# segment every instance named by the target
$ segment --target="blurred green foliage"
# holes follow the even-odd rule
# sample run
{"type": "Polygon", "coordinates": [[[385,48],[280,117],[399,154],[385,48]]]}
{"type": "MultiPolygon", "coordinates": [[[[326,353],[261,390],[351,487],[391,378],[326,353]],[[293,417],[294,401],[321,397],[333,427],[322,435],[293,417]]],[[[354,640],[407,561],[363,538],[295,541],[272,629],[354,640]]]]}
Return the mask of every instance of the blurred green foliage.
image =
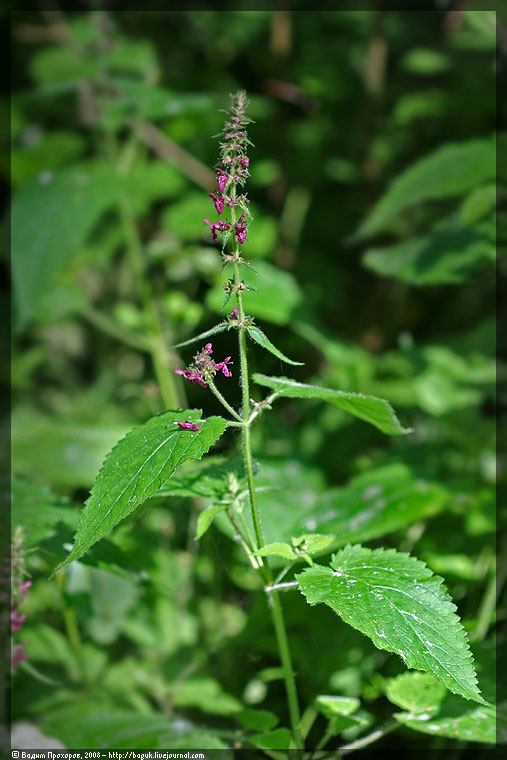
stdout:
{"type": "MultiPolygon", "coordinates": [[[[489,658],[495,632],[504,641],[505,597],[494,612],[495,564],[495,379],[505,379],[505,365],[495,366],[495,12],[466,9],[454,15],[440,4],[433,12],[383,10],[302,11],[17,11],[12,15],[13,48],[11,244],[14,293],[12,466],[14,472],[12,526],[23,525],[32,586],[23,605],[27,659],[13,675],[13,723],[28,722],[69,748],[170,748],[286,747],[288,718],[276,649],[258,579],[243,557],[220,508],[214,511],[198,544],[194,539],[199,512],[227,497],[231,472],[241,485],[242,468],[222,459],[191,465],[78,562],[49,582],[47,577],[68,552],[80,508],[108,451],[127,431],[168,406],[202,408],[207,416],[221,412],[214,398],[170,373],[161,397],[160,374],[185,364],[193,349],[169,347],[211,327],[224,315],[221,263],[202,218],[209,215],[218,133],[229,92],[243,86],[250,96],[252,222],[244,253],[253,263],[245,305],[280,350],[306,365],[290,370],[295,379],[345,391],[370,393],[392,402],[411,436],[390,439],[335,406],[283,398],[252,432],[267,540],[289,541],[307,530],[334,534],[333,550],[351,540],[413,552],[444,578],[470,636],[489,658]],[[192,478],[208,467],[196,491],[192,478]]],[[[490,719],[476,706],[463,708],[423,674],[404,674],[401,662],[343,624],[323,605],[310,610],[298,593],[283,595],[302,702],[316,705],[307,740],[311,748],[327,730],[328,749],[353,740],[396,713],[399,728],[376,746],[403,749],[407,756],[472,740],[477,755],[491,747],[490,719]],[[419,714],[429,706],[433,728],[419,714]]],[[[280,360],[251,343],[251,365],[266,375],[287,373],[280,360]]],[[[229,332],[215,336],[216,354],[229,353],[229,332]]],[[[234,439],[227,431],[213,453],[221,455],[234,439]]],[[[491,678],[489,663],[479,668],[480,683],[491,678]]],[[[498,593],[503,589],[505,566],[500,565],[498,593]]]]}

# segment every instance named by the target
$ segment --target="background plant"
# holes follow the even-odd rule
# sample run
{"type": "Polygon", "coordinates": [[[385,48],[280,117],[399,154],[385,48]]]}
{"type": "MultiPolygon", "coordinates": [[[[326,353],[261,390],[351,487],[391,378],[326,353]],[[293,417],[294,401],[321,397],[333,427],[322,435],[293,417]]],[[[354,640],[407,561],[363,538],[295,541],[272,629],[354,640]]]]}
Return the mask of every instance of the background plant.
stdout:
{"type": "MultiPolygon", "coordinates": [[[[69,746],[101,733],[103,746],[180,746],[187,740],[170,732],[166,715],[184,716],[198,726],[199,746],[226,746],[238,727],[241,742],[277,730],[267,710],[289,725],[275,642],[256,575],[230,540],[225,515],[219,515],[198,548],[192,538],[200,509],[242,493],[240,464],[224,485],[223,464],[191,484],[177,474],[144,510],[93,548],[57,582],[44,579],[65,554],[75,528],[75,512],[61,497],[82,503],[107,451],[132,427],[164,408],[202,406],[202,389],[187,386],[168,370],[184,366],[167,347],[213,326],[224,302],[219,262],[195,218],[209,217],[214,146],[207,135],[219,130],[223,93],[237,88],[238,75],[251,92],[256,144],[249,185],[255,230],[244,245],[257,273],[245,269],[244,280],[259,289],[245,294],[246,312],[269,325],[270,340],[307,365],[291,372],[295,378],[390,399],[416,433],[390,440],[332,405],[279,401],[279,414],[262,415],[251,445],[263,455],[257,479],[267,542],[311,532],[338,534],[346,541],[411,551],[444,577],[475,646],[480,678],[487,678],[494,591],[491,506],[494,445],[491,411],[493,380],[491,197],[494,103],[485,82],[492,82],[492,38],[489,17],[466,12],[455,27],[441,14],[426,14],[417,26],[403,13],[284,14],[231,12],[229,43],[221,47],[219,15],[164,13],[164,38],[149,14],[76,14],[68,19],[25,14],[17,18],[15,56],[25,56],[27,40],[50,35],[18,68],[19,94],[14,103],[13,273],[20,328],[14,370],[13,466],[17,475],[13,524],[26,524],[32,585],[24,602],[27,659],[16,672],[15,720],[27,719],[69,746]],[[381,484],[386,494],[382,520],[376,521],[366,495],[381,484]],[[143,736],[125,735],[134,713],[145,715],[143,736]],[[77,715],[86,716],[82,736],[68,735],[77,715]],[[260,44],[269,45],[270,57],[256,55],[260,44]],[[34,676],[57,681],[51,690],[34,676]],[[171,32],[178,44],[162,44],[171,32]]],[[[399,658],[380,653],[321,604],[310,610],[293,590],[283,596],[303,705],[316,703],[307,746],[315,746],[329,727],[329,748],[363,736],[402,708],[398,729],[383,740],[390,746],[454,746],[456,704],[431,696],[436,721],[419,720],[428,707],[407,702],[411,681],[390,681],[405,671],[399,658]],[[347,697],[350,718],[336,721],[322,695],[347,697]]],[[[256,362],[265,375],[281,375],[280,361],[254,348],[256,362]]],[[[215,356],[227,356],[230,332],[213,337],[215,356]]],[[[209,397],[205,416],[222,414],[209,397]]],[[[489,741],[484,732],[460,740],[489,741]]]]}

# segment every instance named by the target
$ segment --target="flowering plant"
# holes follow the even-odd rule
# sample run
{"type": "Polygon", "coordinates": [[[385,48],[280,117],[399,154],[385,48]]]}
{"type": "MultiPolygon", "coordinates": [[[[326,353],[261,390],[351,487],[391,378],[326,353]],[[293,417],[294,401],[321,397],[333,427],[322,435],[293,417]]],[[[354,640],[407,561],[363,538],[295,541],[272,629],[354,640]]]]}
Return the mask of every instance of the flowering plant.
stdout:
{"type": "MultiPolygon", "coordinates": [[[[242,90],[233,96],[220,143],[219,166],[215,167],[217,188],[208,194],[220,219],[214,222],[204,218],[213,242],[221,244],[221,258],[231,274],[225,285],[226,304],[233,297],[236,303],[226,318],[210,330],[173,347],[182,348],[193,343],[204,344],[187,368],[173,370],[184,380],[214,394],[224,408],[223,416],[204,417],[200,409],[168,409],[129,433],[110,452],[96,480],[82,515],[72,550],[61,567],[80,557],[99,539],[153,495],[170,492],[173,475],[184,464],[203,457],[228,428],[240,430],[242,463],[239,473],[231,466],[217,491],[219,495],[198,515],[196,535],[200,540],[215,519],[224,519],[261,583],[272,621],[285,688],[290,728],[246,736],[246,746],[257,746],[270,752],[293,749],[301,756],[318,710],[328,719],[328,728],[316,746],[322,747],[345,726],[360,726],[364,720],[357,714],[357,699],[319,694],[302,715],[290,643],[290,635],[283,611],[282,592],[298,590],[309,605],[324,604],[336,612],[345,623],[370,638],[378,649],[397,654],[408,668],[422,671],[425,678],[465,699],[483,705],[465,632],[441,580],[416,558],[390,548],[367,548],[356,542],[352,524],[339,524],[331,531],[310,517],[305,521],[305,531],[291,527],[266,541],[263,523],[271,516],[262,510],[251,438],[253,424],[282,397],[325,401],[371,425],[387,435],[407,434],[388,402],[374,396],[299,382],[291,378],[251,373],[247,347],[247,338],[289,365],[301,365],[280,352],[245,310],[244,293],[251,288],[242,278],[252,219],[244,186],[249,175],[247,97],[242,90]],[[213,345],[206,341],[211,335],[233,330],[237,337],[237,358],[232,362],[232,354],[217,362],[212,358],[213,345]],[[233,363],[241,393],[241,408],[235,408],[215,382],[219,375],[231,382],[233,363]],[[251,400],[251,382],[269,391],[263,399],[251,400]]],[[[365,487],[362,498],[370,501],[370,533],[360,534],[364,542],[385,532],[385,524],[380,517],[385,506],[379,483],[365,487]]],[[[181,469],[181,479],[188,473],[194,485],[205,478],[201,470],[181,469]]]]}

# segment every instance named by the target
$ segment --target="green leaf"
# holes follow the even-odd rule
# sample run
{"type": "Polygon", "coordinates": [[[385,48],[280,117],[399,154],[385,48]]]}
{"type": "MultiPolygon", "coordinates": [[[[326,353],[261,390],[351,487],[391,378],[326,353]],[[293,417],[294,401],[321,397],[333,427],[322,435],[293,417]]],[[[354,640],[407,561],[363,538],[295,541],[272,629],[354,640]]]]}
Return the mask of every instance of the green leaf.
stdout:
{"type": "Polygon", "coordinates": [[[260,329],[257,325],[250,325],[246,329],[250,337],[262,347],[283,361],[289,364],[302,366],[304,363],[294,361],[285,356],[282,352],[277,349],[260,329]]]}
{"type": "Polygon", "coordinates": [[[468,195],[465,198],[460,207],[460,214],[461,220],[464,225],[471,224],[488,215],[494,210],[496,204],[497,194],[497,189],[496,184],[489,184],[482,187],[476,188],[468,195]]]}
{"type": "Polygon", "coordinates": [[[14,186],[38,176],[42,171],[52,170],[76,160],[86,149],[86,142],[80,134],[68,131],[54,130],[49,133],[41,135],[40,139],[33,144],[23,148],[13,148],[11,155],[11,179],[14,186]]]}
{"type": "Polygon", "coordinates": [[[20,408],[13,412],[11,423],[11,446],[12,468],[15,473],[36,479],[43,473],[46,481],[53,486],[73,487],[89,487],[93,482],[106,454],[118,440],[128,432],[129,425],[82,422],[66,418],[44,416],[31,407],[20,408]]]}
{"type": "Polygon", "coordinates": [[[292,560],[297,559],[297,555],[290,545],[282,542],[276,542],[265,545],[253,553],[257,556],[278,556],[288,560],[292,560]]]}
{"type": "Polygon", "coordinates": [[[393,715],[401,723],[424,734],[446,736],[465,741],[474,741],[492,743],[496,743],[496,709],[491,705],[472,705],[458,696],[449,694],[445,687],[430,675],[417,673],[406,673],[386,681],[386,694],[390,701],[407,711],[393,715]]]}
{"type": "Polygon", "coordinates": [[[463,195],[481,184],[494,179],[496,174],[496,156],[494,140],[487,138],[482,138],[459,143],[451,143],[441,146],[432,153],[422,158],[409,167],[396,178],[364,221],[355,235],[356,239],[368,237],[386,228],[391,221],[406,209],[424,201],[432,200],[463,195]]]}
{"type": "Polygon", "coordinates": [[[386,695],[390,701],[400,707],[413,713],[421,713],[428,714],[437,712],[444,697],[448,693],[446,687],[432,676],[424,673],[406,672],[394,678],[386,680],[386,695]]]}
{"type": "MultiPolygon", "coordinates": [[[[293,314],[303,301],[303,295],[293,275],[277,268],[267,262],[261,260],[255,262],[256,273],[246,267],[242,273],[243,280],[249,285],[258,290],[243,293],[243,301],[245,312],[249,315],[280,325],[285,325],[290,321],[293,314]]],[[[209,307],[220,314],[223,310],[223,284],[230,278],[230,273],[226,270],[222,274],[213,288],[207,292],[206,302],[209,307]]]]}
{"type": "Polygon", "coordinates": [[[196,422],[201,419],[202,410],[178,410],[165,412],[152,418],[145,424],[136,428],[117,444],[106,458],[82,513],[73,549],[61,567],[78,558],[117,524],[154,494],[172,475],[181,464],[190,459],[200,459],[218,439],[227,427],[226,421],[220,417],[210,417],[201,426],[200,431],[183,430],[175,425],[176,421],[196,422]]]}
{"type": "Polygon", "coordinates": [[[196,530],[196,540],[199,540],[207,531],[211,525],[215,517],[221,512],[227,508],[227,504],[211,504],[198,515],[196,530]]]}
{"type": "Polygon", "coordinates": [[[442,585],[442,579],[432,573],[425,564],[404,553],[382,549],[370,550],[357,545],[348,546],[333,557],[330,567],[316,566],[305,570],[297,576],[300,588],[310,604],[325,603],[341,616],[343,620],[369,637],[377,647],[400,655],[408,667],[424,671],[438,678],[449,690],[466,698],[485,704],[479,692],[473,662],[465,632],[455,612],[456,608],[442,585]]]}
{"type": "Polygon", "coordinates": [[[330,722],[328,729],[329,733],[337,734],[351,727],[364,725],[366,722],[364,718],[352,714],[356,712],[360,706],[360,702],[357,698],[349,697],[320,695],[316,697],[316,704],[318,708],[330,722]]]}
{"type": "Polygon", "coordinates": [[[131,117],[151,121],[189,114],[208,112],[211,102],[209,95],[196,93],[185,94],[172,92],[161,87],[131,80],[115,77],[110,80],[115,92],[114,99],[107,93],[103,96],[99,96],[97,102],[101,112],[101,123],[109,129],[117,129],[125,126],[125,120],[131,117]]]}
{"type": "Polygon", "coordinates": [[[249,737],[249,741],[253,743],[258,748],[266,750],[288,750],[291,746],[291,735],[289,729],[285,728],[277,728],[275,730],[261,734],[257,734],[249,737]]]}
{"type": "MultiPolygon", "coordinates": [[[[293,537],[301,534],[334,536],[333,542],[321,550],[325,552],[351,542],[367,541],[393,532],[422,519],[432,516],[441,511],[449,499],[449,492],[438,484],[415,477],[409,468],[399,463],[371,469],[353,479],[345,487],[327,487],[320,472],[296,460],[261,460],[256,476],[257,497],[266,543],[279,541],[290,543],[293,537]]],[[[233,533],[229,521],[219,514],[216,523],[218,528],[230,537],[233,533]]],[[[191,495],[199,494],[213,498],[198,481],[191,495]]],[[[253,530],[248,510],[244,510],[243,516],[253,530]]],[[[238,463],[238,475],[243,474],[238,463]]],[[[219,498],[223,498],[223,486],[219,498]]]]}
{"type": "Polygon", "coordinates": [[[155,749],[186,750],[227,749],[226,745],[208,729],[195,726],[188,721],[172,719],[165,715],[153,712],[115,711],[110,706],[97,704],[97,700],[86,700],[82,698],[71,698],[63,708],[51,710],[45,717],[43,723],[46,732],[60,739],[69,750],[84,747],[93,747],[97,749],[143,749],[147,747],[155,749]]]}
{"type": "Polygon", "coordinates": [[[316,704],[324,715],[330,719],[338,715],[350,715],[356,711],[360,706],[360,702],[357,698],[327,695],[320,695],[316,697],[316,704]]]}
{"type": "Polygon", "coordinates": [[[13,196],[11,212],[12,273],[15,299],[21,324],[25,324],[30,319],[51,282],[54,273],[62,267],[77,250],[101,215],[114,201],[118,192],[118,178],[109,170],[97,168],[69,169],[54,175],[50,172],[20,186],[13,196]]]}
{"type": "Polygon", "coordinates": [[[201,341],[210,336],[225,331],[229,326],[227,322],[221,322],[212,328],[198,335],[180,343],[174,345],[170,348],[178,348],[182,347],[201,341]]]}
{"type": "Polygon", "coordinates": [[[243,708],[240,712],[235,714],[234,718],[245,727],[260,732],[266,732],[273,728],[278,722],[277,716],[272,712],[265,710],[258,710],[251,708],[243,708]]]}
{"type": "Polygon", "coordinates": [[[432,76],[448,69],[450,64],[449,56],[437,50],[429,48],[412,48],[403,58],[401,62],[401,66],[408,71],[415,74],[432,76]]]}
{"type": "Polygon", "coordinates": [[[211,678],[190,678],[174,685],[171,691],[171,703],[178,707],[195,707],[207,713],[222,715],[231,715],[239,712],[242,708],[242,704],[234,697],[224,691],[218,682],[211,678]]]}
{"type": "MultiPolygon", "coordinates": [[[[502,740],[505,724],[505,704],[502,700],[495,710],[492,704],[484,706],[473,704],[456,695],[450,693],[432,676],[419,673],[406,673],[385,681],[385,691],[389,700],[407,712],[394,714],[397,720],[411,728],[426,734],[446,736],[465,741],[474,741],[494,743],[498,732],[498,740],[502,740]]],[[[486,698],[492,703],[497,699],[497,662],[496,643],[494,639],[475,643],[471,647],[475,659],[481,690],[486,698]]]]}
{"type": "Polygon", "coordinates": [[[330,533],[336,536],[333,547],[342,546],[350,542],[362,542],[390,534],[405,526],[438,513],[449,500],[449,493],[439,484],[416,478],[406,466],[399,463],[393,464],[371,470],[353,479],[344,487],[329,488],[319,497],[317,510],[306,519],[314,521],[316,531],[330,533]]]}
{"type": "Polygon", "coordinates": [[[332,545],[335,545],[336,537],[333,535],[325,535],[317,533],[306,533],[300,536],[291,538],[293,546],[299,551],[303,551],[311,555],[316,554],[321,554],[332,545]]]}
{"type": "Polygon", "coordinates": [[[495,222],[493,218],[463,227],[454,220],[438,225],[429,235],[410,239],[380,248],[370,248],[363,254],[363,262],[365,266],[381,275],[394,277],[414,285],[433,285],[449,283],[460,283],[479,267],[495,260],[495,222]]]}
{"type": "Polygon", "coordinates": [[[60,521],[75,527],[77,519],[77,511],[62,497],[54,494],[47,488],[37,484],[26,481],[14,476],[11,485],[11,522],[13,530],[17,525],[24,528],[24,545],[28,547],[33,546],[53,535],[56,526],[60,521]]]}
{"type": "Polygon", "coordinates": [[[403,428],[389,403],[385,400],[363,394],[337,390],[299,383],[288,378],[282,377],[270,377],[257,373],[253,375],[254,382],[273,389],[277,396],[282,396],[292,398],[318,399],[326,401],[373,425],[382,432],[392,435],[401,435],[411,431],[403,428]]]}

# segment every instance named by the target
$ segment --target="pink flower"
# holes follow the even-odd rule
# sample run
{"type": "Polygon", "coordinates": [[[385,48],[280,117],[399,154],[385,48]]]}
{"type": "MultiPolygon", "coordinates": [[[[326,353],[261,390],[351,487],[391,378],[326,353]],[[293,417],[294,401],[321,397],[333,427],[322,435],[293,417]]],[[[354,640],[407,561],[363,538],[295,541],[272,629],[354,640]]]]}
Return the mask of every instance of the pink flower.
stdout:
{"type": "Polygon", "coordinates": [[[27,581],[21,585],[20,588],[22,599],[24,599],[26,595],[27,591],[28,588],[32,585],[31,581],[27,581]]]}
{"type": "Polygon", "coordinates": [[[249,159],[247,156],[243,156],[239,159],[239,163],[245,168],[248,168],[249,164],[249,159]]]}
{"type": "Polygon", "coordinates": [[[227,377],[231,377],[232,376],[232,372],[228,369],[227,364],[232,364],[233,362],[231,360],[231,356],[228,356],[221,362],[215,365],[215,369],[218,371],[221,370],[223,374],[227,377]]]}
{"type": "Polygon", "coordinates": [[[232,310],[230,316],[233,318],[238,319],[238,308],[236,305],[232,310]]]}
{"type": "Polygon", "coordinates": [[[235,238],[240,244],[244,243],[247,235],[247,225],[243,221],[247,211],[244,211],[235,226],[235,238]]]}
{"type": "Polygon", "coordinates": [[[217,175],[217,180],[218,188],[219,192],[223,192],[229,180],[229,175],[220,168],[215,168],[217,175]]]}
{"type": "Polygon", "coordinates": [[[220,196],[218,196],[212,193],[207,194],[212,198],[217,212],[218,214],[222,214],[223,213],[224,205],[224,198],[220,196]]]}
{"type": "Polygon", "coordinates": [[[194,424],[187,421],[178,421],[174,423],[176,424],[182,428],[180,429],[197,431],[201,429],[199,425],[194,424]]]}
{"type": "Polygon", "coordinates": [[[206,218],[204,218],[205,223],[209,225],[211,230],[212,237],[215,242],[218,238],[216,232],[217,230],[221,232],[231,229],[231,225],[223,220],[218,220],[220,222],[212,223],[206,218]]]}
{"type": "Polygon", "coordinates": [[[173,371],[177,374],[181,375],[192,384],[199,383],[202,387],[207,388],[207,385],[203,378],[197,373],[192,373],[192,371],[188,369],[183,370],[177,369],[173,371]]]}
{"type": "Polygon", "coordinates": [[[27,655],[23,652],[23,648],[28,642],[24,641],[19,644],[17,644],[13,647],[12,658],[12,665],[13,669],[17,669],[19,665],[22,661],[27,659],[27,655]]]}
{"type": "Polygon", "coordinates": [[[18,632],[21,628],[26,616],[25,614],[17,615],[17,608],[14,608],[11,612],[11,632],[18,632]]]}

